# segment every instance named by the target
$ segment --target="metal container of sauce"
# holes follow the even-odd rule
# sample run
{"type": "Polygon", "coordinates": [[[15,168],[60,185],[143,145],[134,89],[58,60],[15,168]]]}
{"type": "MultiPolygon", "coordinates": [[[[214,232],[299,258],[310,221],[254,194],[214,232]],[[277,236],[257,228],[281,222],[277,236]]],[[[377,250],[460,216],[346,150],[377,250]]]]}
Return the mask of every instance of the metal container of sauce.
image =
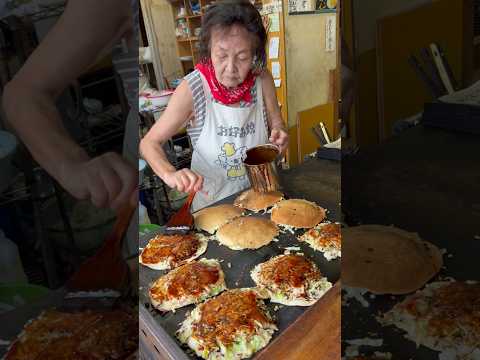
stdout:
{"type": "Polygon", "coordinates": [[[251,148],[246,151],[246,157],[243,161],[246,171],[252,187],[257,192],[267,192],[280,190],[281,186],[280,185],[277,164],[277,160],[280,155],[279,149],[275,145],[269,144],[264,144],[251,148]]]}

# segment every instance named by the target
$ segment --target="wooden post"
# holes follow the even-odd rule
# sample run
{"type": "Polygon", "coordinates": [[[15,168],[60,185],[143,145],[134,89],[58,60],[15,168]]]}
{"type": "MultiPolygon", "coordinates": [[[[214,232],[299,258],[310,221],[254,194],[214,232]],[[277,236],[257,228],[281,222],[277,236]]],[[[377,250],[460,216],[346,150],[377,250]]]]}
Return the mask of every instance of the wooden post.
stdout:
{"type": "Polygon", "coordinates": [[[140,0],[143,17],[147,36],[148,44],[152,51],[152,60],[155,74],[156,78],[157,86],[160,90],[166,88],[166,86],[162,69],[158,44],[155,33],[153,30],[153,19],[151,9],[151,0],[140,0]]]}

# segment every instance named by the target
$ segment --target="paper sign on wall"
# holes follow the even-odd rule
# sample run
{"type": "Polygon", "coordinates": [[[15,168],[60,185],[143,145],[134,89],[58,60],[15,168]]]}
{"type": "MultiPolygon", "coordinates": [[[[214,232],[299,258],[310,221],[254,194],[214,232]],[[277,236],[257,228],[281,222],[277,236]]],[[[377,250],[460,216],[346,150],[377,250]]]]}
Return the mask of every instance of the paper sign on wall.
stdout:
{"type": "Polygon", "coordinates": [[[278,13],[282,12],[282,1],[274,1],[267,4],[263,4],[262,8],[260,11],[261,15],[266,15],[272,13],[278,13]]]}
{"type": "Polygon", "coordinates": [[[279,32],[280,30],[280,26],[279,13],[271,13],[273,14],[269,14],[270,21],[270,25],[269,32],[279,32]]]}
{"type": "Polygon", "coordinates": [[[270,39],[269,48],[269,59],[277,59],[279,54],[279,37],[273,37],[270,39]]]}
{"type": "Polygon", "coordinates": [[[336,16],[329,16],[326,21],[326,35],[325,37],[326,41],[325,48],[327,52],[331,52],[335,51],[336,47],[336,16]]]}
{"type": "Polygon", "coordinates": [[[303,12],[314,11],[315,9],[316,1],[308,0],[288,0],[288,12],[290,13],[303,12]]]}
{"type": "Polygon", "coordinates": [[[278,62],[272,62],[271,64],[272,70],[271,68],[273,78],[276,79],[280,78],[280,69],[281,71],[280,63],[278,62]]]}
{"type": "Polygon", "coordinates": [[[281,79],[274,79],[274,84],[276,88],[279,88],[281,85],[281,79]]]}

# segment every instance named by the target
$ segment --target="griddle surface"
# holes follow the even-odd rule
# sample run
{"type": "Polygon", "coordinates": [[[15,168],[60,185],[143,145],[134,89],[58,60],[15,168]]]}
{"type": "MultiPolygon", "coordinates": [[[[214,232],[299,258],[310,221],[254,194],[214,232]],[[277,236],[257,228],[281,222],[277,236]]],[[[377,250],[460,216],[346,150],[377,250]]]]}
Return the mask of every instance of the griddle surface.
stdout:
{"type": "MultiPolygon", "coordinates": [[[[303,234],[304,230],[297,230],[294,235],[289,232],[279,234],[277,242],[272,242],[268,245],[256,250],[233,251],[214,240],[209,242],[207,250],[201,257],[222,260],[221,265],[225,275],[226,284],[229,289],[234,288],[252,287],[256,285],[250,277],[250,272],[254,266],[284,252],[284,248],[290,246],[298,246],[304,254],[315,262],[324,276],[333,284],[340,278],[340,259],[327,261],[321,252],[316,252],[306,244],[296,240],[296,236],[303,234]],[[231,269],[226,265],[231,263],[231,269]]],[[[175,338],[175,333],[178,329],[180,323],[184,320],[187,313],[194,309],[194,304],[180,309],[174,313],[170,312],[163,314],[151,307],[148,292],[149,286],[159,277],[169,271],[157,271],[141,265],[140,274],[140,305],[150,309],[149,314],[157,325],[165,330],[176,342],[179,347],[183,345],[175,338]]],[[[309,307],[288,306],[272,303],[266,300],[270,313],[274,315],[276,324],[279,330],[273,334],[275,338],[299,317],[309,307]],[[276,305],[280,307],[277,311],[273,310],[276,305]]],[[[321,206],[331,211],[327,212],[327,219],[332,222],[337,221],[338,203],[327,203],[317,202],[321,206]]],[[[149,240],[159,232],[151,233],[140,238],[140,247],[145,247],[149,240]]],[[[232,203],[237,194],[220,201],[214,205],[225,203],[232,203]]],[[[248,212],[252,216],[270,217],[269,213],[260,215],[248,212]]],[[[186,353],[193,359],[200,359],[192,354],[191,356],[190,351],[186,353]]],[[[183,351],[187,349],[182,347],[183,351]]]]}

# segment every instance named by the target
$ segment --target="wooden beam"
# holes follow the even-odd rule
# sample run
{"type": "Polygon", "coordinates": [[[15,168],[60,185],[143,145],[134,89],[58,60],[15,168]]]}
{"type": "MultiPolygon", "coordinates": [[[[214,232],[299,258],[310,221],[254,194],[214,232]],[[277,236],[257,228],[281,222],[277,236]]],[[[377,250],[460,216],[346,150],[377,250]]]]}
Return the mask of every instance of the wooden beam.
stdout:
{"type": "Polygon", "coordinates": [[[162,69],[160,57],[160,53],[158,44],[154,30],[153,22],[153,18],[151,8],[151,0],[140,0],[143,17],[147,36],[148,44],[152,51],[152,59],[156,80],[158,89],[165,89],[166,86],[162,69]]]}
{"type": "MultiPolygon", "coordinates": [[[[342,88],[341,83],[341,51],[342,47],[341,32],[341,16],[342,0],[337,1],[336,22],[336,41],[337,39],[336,54],[337,60],[336,67],[334,71],[334,81],[335,83],[333,89],[334,90],[333,97],[334,95],[333,103],[335,104],[334,109],[334,122],[335,120],[333,137],[332,141],[336,139],[340,133],[340,123],[339,119],[340,109],[340,101],[342,88]]],[[[341,120],[345,121],[348,119],[343,119],[341,120]]]]}

